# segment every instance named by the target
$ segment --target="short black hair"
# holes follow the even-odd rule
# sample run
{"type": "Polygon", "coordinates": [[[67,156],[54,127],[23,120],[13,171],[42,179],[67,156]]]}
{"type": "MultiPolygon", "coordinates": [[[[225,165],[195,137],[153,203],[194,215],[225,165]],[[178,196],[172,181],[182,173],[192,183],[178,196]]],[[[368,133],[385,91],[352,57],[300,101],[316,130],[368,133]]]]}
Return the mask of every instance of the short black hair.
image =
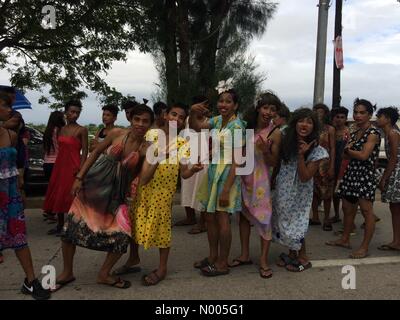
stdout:
{"type": "Polygon", "coordinates": [[[73,106],[77,107],[82,110],[83,107],[81,102],[78,100],[72,100],[68,101],[65,105],[65,111],[68,111],[69,108],[73,106]]]}
{"type": "Polygon", "coordinates": [[[192,97],[192,104],[197,104],[207,101],[208,103],[209,99],[204,95],[199,95],[192,97]]]}
{"type": "Polygon", "coordinates": [[[356,98],[354,101],[353,105],[353,109],[354,111],[357,106],[361,105],[365,106],[367,111],[370,115],[373,115],[374,111],[376,111],[377,108],[376,105],[377,104],[373,105],[372,104],[369,100],[356,98]]]}
{"type": "Polygon", "coordinates": [[[0,86],[0,92],[2,92],[8,94],[16,94],[16,89],[14,87],[8,86],[0,86]]]}
{"type": "Polygon", "coordinates": [[[121,107],[122,110],[125,110],[133,108],[139,105],[139,103],[133,100],[128,100],[124,102],[121,107]]]}
{"type": "Polygon", "coordinates": [[[174,108],[178,108],[184,110],[186,115],[188,115],[189,111],[189,107],[185,104],[180,102],[176,102],[172,104],[167,108],[167,113],[168,113],[174,108]]]}
{"type": "Polygon", "coordinates": [[[160,101],[156,102],[153,106],[153,109],[154,113],[156,116],[160,116],[162,112],[168,109],[168,107],[164,102],[160,101]]]}
{"type": "Polygon", "coordinates": [[[341,114],[346,115],[344,116],[348,117],[349,111],[348,109],[342,106],[334,108],[333,108],[331,112],[331,118],[333,119],[336,115],[341,114]]]}
{"type": "Polygon", "coordinates": [[[150,115],[151,119],[151,121],[152,125],[155,119],[155,118],[153,110],[145,104],[137,104],[134,109],[130,112],[130,121],[134,115],[141,115],[145,113],[147,113],[150,115]]]}
{"type": "Polygon", "coordinates": [[[116,105],[110,104],[111,105],[106,105],[101,109],[104,111],[108,111],[112,113],[115,117],[118,115],[119,109],[116,105]]]}
{"type": "Polygon", "coordinates": [[[4,92],[0,92],[0,101],[3,101],[8,107],[12,107],[12,103],[11,99],[8,94],[4,92]]]}
{"type": "Polygon", "coordinates": [[[279,117],[289,120],[289,119],[291,115],[289,108],[287,107],[285,103],[281,102],[280,108],[278,108],[277,113],[279,117]]]}
{"type": "Polygon", "coordinates": [[[393,107],[386,107],[388,108],[383,108],[379,109],[376,115],[377,117],[381,117],[379,116],[383,115],[390,119],[391,121],[392,126],[394,126],[397,122],[399,118],[399,111],[397,108],[393,107]]]}

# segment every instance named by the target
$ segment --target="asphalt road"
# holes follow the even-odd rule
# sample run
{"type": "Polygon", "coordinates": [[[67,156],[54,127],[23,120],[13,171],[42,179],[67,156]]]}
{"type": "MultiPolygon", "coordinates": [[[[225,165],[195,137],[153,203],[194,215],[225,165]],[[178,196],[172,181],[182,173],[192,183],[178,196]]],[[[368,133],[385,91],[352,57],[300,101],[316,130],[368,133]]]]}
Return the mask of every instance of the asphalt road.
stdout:
{"type": "MultiPolygon", "coordinates": [[[[74,283],[53,294],[53,299],[133,299],[137,300],[144,299],[206,299],[210,300],[231,299],[245,300],[250,299],[343,299],[347,300],[362,299],[400,299],[400,252],[384,252],[377,250],[377,246],[390,241],[392,236],[390,214],[387,205],[378,202],[375,206],[377,215],[383,219],[377,225],[376,233],[371,245],[370,257],[360,260],[348,260],[349,250],[324,245],[325,241],[336,238],[331,232],[325,232],[318,226],[311,226],[307,239],[308,251],[314,267],[301,273],[292,273],[278,267],[274,263],[279,254],[285,249],[275,243],[271,247],[270,262],[275,275],[270,279],[261,279],[258,273],[258,256],[260,245],[256,232],[252,228],[251,245],[251,257],[255,264],[231,269],[230,275],[213,278],[207,278],[200,275],[198,270],[192,267],[193,262],[206,256],[208,251],[206,233],[195,235],[186,234],[190,227],[173,227],[173,243],[170,256],[168,277],[153,288],[141,286],[141,276],[153,270],[158,264],[158,250],[152,249],[145,251],[140,249],[142,272],[123,277],[132,282],[132,287],[126,290],[117,289],[101,285],[95,284],[96,274],[104,258],[104,253],[78,248],[75,260],[75,275],[77,279],[74,283]],[[356,274],[355,289],[343,290],[342,281],[346,274],[341,273],[344,265],[354,265],[356,274]]],[[[45,234],[52,226],[43,221],[40,209],[27,209],[27,218],[30,244],[37,273],[54,256],[52,263],[60,273],[62,268],[62,259],[59,238],[45,234]]],[[[19,290],[23,277],[23,273],[12,251],[4,251],[5,261],[0,267],[0,299],[31,299],[22,295],[19,290]]],[[[237,220],[233,217],[233,240],[231,254],[232,258],[238,256],[240,251],[237,220]]],[[[173,222],[181,219],[184,215],[183,208],[174,205],[173,222]]],[[[352,237],[353,247],[361,242],[362,230],[358,228],[356,236],[352,237]]],[[[358,227],[363,222],[359,214],[357,220],[358,227]]],[[[335,229],[341,228],[341,224],[335,224],[335,229]]],[[[122,265],[123,260],[117,264],[122,265]]]]}

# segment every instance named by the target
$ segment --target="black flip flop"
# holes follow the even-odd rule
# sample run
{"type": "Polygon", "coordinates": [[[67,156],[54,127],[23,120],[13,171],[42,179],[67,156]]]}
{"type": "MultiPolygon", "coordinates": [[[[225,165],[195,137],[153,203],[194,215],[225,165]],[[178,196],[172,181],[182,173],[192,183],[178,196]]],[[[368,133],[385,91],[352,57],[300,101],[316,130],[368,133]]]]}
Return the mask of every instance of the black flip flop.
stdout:
{"type": "Polygon", "coordinates": [[[65,281],[56,281],[56,288],[53,290],[50,291],[53,293],[61,289],[67,285],[75,281],[77,279],[74,277],[70,279],[65,281]]]}
{"type": "Polygon", "coordinates": [[[250,260],[244,261],[236,258],[232,260],[232,264],[229,264],[229,267],[232,268],[242,266],[248,265],[252,265],[253,264],[252,260],[250,260]],[[236,262],[238,264],[233,264],[236,262]]]}
{"type": "Polygon", "coordinates": [[[290,272],[302,272],[312,267],[312,266],[311,262],[309,262],[305,265],[301,264],[298,260],[294,260],[290,265],[289,263],[286,267],[286,270],[290,272]],[[288,266],[292,266],[293,267],[297,269],[292,269],[288,268],[288,266]]]}

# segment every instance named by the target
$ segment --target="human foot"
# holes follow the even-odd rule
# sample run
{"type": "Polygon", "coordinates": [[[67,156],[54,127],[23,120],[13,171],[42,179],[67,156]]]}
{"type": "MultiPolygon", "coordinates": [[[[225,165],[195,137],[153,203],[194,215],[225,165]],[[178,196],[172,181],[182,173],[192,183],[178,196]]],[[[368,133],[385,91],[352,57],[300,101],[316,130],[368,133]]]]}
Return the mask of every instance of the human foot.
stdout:
{"type": "Polygon", "coordinates": [[[351,249],[351,247],[350,243],[342,240],[343,239],[339,239],[335,241],[329,241],[325,243],[326,245],[331,246],[335,246],[344,248],[349,249],[351,249]]]}
{"type": "Polygon", "coordinates": [[[175,223],[174,226],[189,226],[194,225],[196,224],[196,220],[186,219],[182,219],[184,220],[181,220],[175,223]]]}
{"type": "Polygon", "coordinates": [[[153,270],[150,274],[142,276],[142,284],[145,286],[151,286],[156,285],[161,281],[165,279],[166,275],[166,271],[160,271],[157,269],[158,270],[153,270]]]}
{"type": "Polygon", "coordinates": [[[368,255],[368,250],[366,249],[361,248],[356,251],[350,254],[350,258],[355,259],[361,259],[366,258],[369,254],[368,255]]]}
{"type": "Polygon", "coordinates": [[[110,276],[109,276],[105,278],[100,278],[100,276],[97,280],[97,283],[100,284],[109,286],[120,289],[126,289],[130,287],[131,286],[131,282],[126,280],[124,280],[118,277],[119,278],[114,278],[110,276]]]}

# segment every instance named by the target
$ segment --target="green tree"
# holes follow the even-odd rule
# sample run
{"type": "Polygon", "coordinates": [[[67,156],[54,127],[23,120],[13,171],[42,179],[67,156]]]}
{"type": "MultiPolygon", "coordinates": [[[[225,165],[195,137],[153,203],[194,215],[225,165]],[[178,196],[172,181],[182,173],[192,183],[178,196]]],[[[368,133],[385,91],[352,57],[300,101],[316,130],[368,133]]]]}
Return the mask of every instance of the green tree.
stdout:
{"type": "Polygon", "coordinates": [[[0,5],[0,69],[6,69],[11,75],[10,80],[13,85],[21,89],[32,89],[41,91],[45,88],[49,90],[50,97],[41,96],[39,103],[51,103],[51,107],[59,107],[59,103],[70,98],[82,98],[86,97],[85,88],[97,93],[102,97],[108,97],[107,102],[119,102],[123,97],[115,88],[111,88],[104,80],[104,76],[110,68],[113,61],[125,61],[127,51],[137,48],[143,51],[148,50],[146,27],[150,18],[146,16],[138,9],[141,5],[141,1],[135,0],[52,0],[45,2],[34,0],[1,0],[0,5]],[[42,25],[42,21],[45,16],[42,11],[45,4],[55,7],[55,14],[56,29],[45,29],[42,25]]]}
{"type": "MultiPolygon", "coordinates": [[[[212,97],[216,85],[223,75],[232,73],[236,80],[236,85],[252,78],[251,83],[260,83],[265,76],[256,74],[254,60],[245,58],[244,50],[253,38],[261,35],[265,32],[268,22],[277,8],[277,4],[264,0],[166,0],[151,4],[148,9],[156,18],[152,47],[156,65],[160,75],[160,81],[156,96],[166,95],[167,101],[179,100],[188,102],[191,96],[201,93],[212,97]],[[253,72],[252,76],[242,68],[234,68],[231,63],[239,60],[253,72]]],[[[253,85],[252,92],[258,89],[253,85]]]]}

